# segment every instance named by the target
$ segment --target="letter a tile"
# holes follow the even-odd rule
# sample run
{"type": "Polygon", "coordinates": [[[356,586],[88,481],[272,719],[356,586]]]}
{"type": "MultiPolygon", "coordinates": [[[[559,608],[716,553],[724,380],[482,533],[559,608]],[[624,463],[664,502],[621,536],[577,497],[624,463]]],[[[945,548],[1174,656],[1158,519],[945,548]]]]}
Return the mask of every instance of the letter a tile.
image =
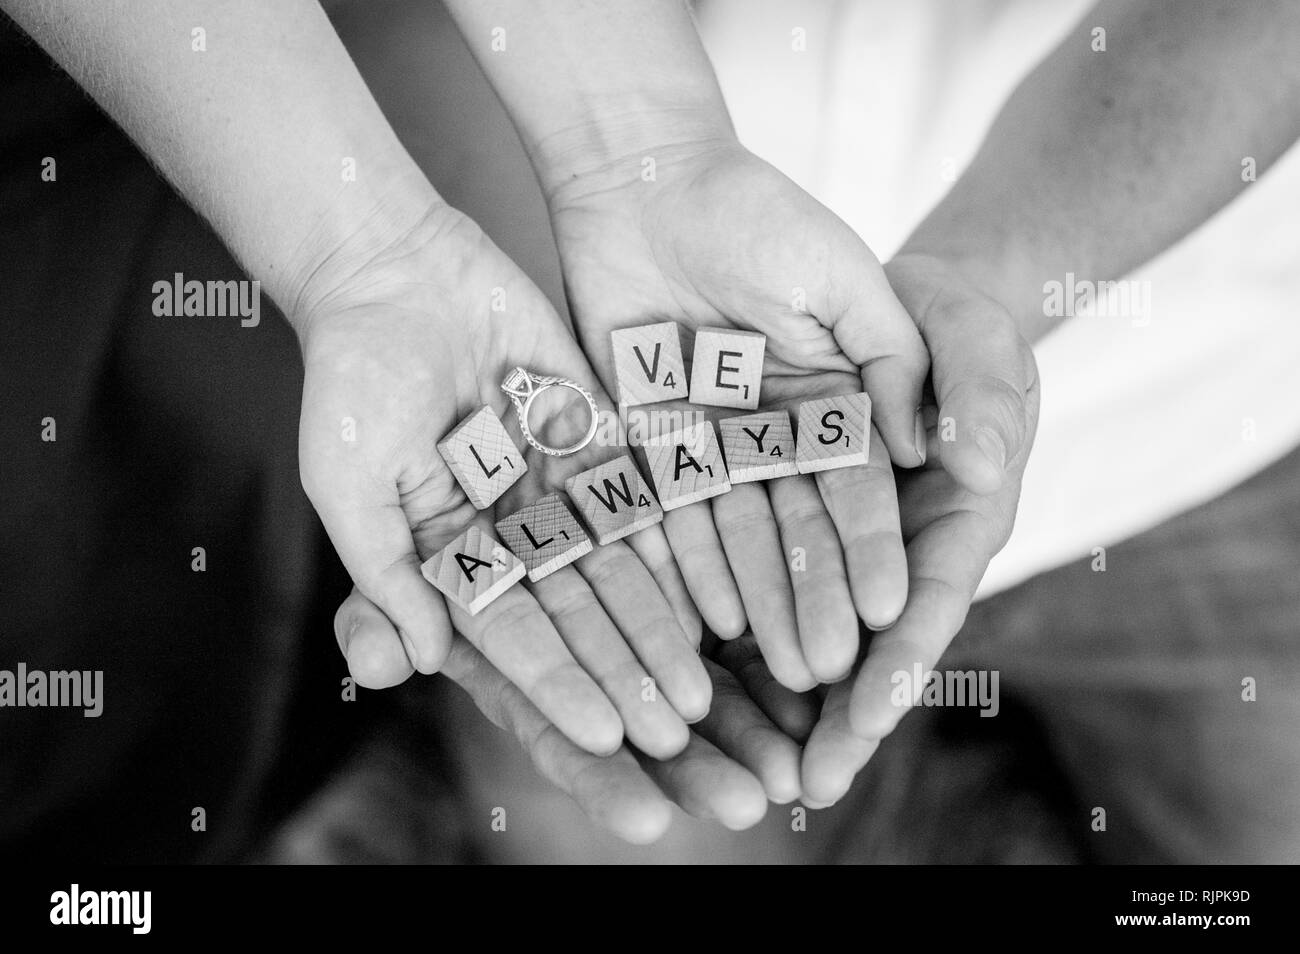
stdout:
{"type": "Polygon", "coordinates": [[[644,446],[648,464],[661,507],[666,511],[729,492],[731,487],[712,423],[706,420],[666,436],[647,441],[644,446]]]}
{"type": "Polygon", "coordinates": [[[451,601],[474,616],[521,579],[526,573],[525,565],[504,546],[476,525],[472,525],[462,534],[420,566],[422,574],[451,601]]]}

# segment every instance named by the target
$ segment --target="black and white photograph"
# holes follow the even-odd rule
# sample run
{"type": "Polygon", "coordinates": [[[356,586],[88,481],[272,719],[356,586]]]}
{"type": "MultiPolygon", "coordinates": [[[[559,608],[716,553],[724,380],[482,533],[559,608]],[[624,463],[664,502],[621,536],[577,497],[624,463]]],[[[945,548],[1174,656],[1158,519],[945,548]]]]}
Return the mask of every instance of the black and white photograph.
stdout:
{"type": "Polygon", "coordinates": [[[1251,867],[1300,863],[1300,149],[1300,2],[1277,0],[0,0],[0,858],[51,865],[25,921],[147,935],[167,905],[110,877],[105,866],[472,865],[890,865],[1156,869],[1079,908],[1117,935],[1151,925],[1236,933],[1251,926],[1251,867]]]}

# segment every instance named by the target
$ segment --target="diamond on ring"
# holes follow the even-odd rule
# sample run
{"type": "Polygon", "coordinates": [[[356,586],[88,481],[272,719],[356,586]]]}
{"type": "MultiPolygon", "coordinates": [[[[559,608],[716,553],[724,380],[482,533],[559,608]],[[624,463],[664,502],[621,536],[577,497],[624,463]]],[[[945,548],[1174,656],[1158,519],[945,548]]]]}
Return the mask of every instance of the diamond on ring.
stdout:
{"type": "Polygon", "coordinates": [[[529,444],[538,450],[551,456],[566,456],[576,453],[589,444],[594,437],[598,426],[598,408],[594,398],[590,392],[572,380],[554,376],[539,376],[521,367],[517,367],[508,374],[501,387],[515,405],[522,433],[529,444]],[[578,443],[562,448],[556,448],[543,444],[533,434],[527,421],[533,400],[549,387],[563,387],[576,391],[585,398],[590,409],[591,419],[584,437],[578,443]]]}

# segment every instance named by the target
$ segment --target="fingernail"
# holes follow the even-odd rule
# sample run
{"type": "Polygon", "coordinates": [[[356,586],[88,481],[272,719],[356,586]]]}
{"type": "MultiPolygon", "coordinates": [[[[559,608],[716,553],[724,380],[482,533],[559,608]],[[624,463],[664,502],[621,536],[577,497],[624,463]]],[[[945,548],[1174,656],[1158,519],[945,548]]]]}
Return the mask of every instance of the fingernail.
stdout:
{"type": "Polygon", "coordinates": [[[346,658],[354,637],[361,624],[360,616],[352,618],[348,625],[339,642],[340,648],[346,658]]]}
{"type": "Polygon", "coordinates": [[[827,788],[833,788],[836,794],[825,800],[802,799],[803,803],[807,808],[820,809],[828,808],[836,804],[844,797],[852,783],[852,778],[847,781],[836,780],[833,786],[828,785],[827,788]]]}
{"type": "Polygon", "coordinates": [[[975,441],[985,456],[997,469],[1000,474],[1005,469],[1006,461],[1005,445],[995,431],[987,429],[981,429],[975,435],[975,441]]]}
{"type": "Polygon", "coordinates": [[[919,458],[921,464],[925,464],[927,456],[926,449],[927,440],[926,430],[921,410],[919,407],[916,411],[914,421],[914,447],[919,458]]]}

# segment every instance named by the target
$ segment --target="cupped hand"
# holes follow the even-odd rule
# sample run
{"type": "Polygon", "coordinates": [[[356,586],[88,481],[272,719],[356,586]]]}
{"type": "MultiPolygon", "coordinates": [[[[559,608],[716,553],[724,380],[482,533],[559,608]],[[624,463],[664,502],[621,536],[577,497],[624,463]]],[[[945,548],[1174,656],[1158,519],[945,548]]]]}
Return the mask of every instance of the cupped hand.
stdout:
{"type": "MultiPolygon", "coordinates": [[[[918,466],[925,448],[918,413],[928,360],[915,326],[891,289],[875,257],[849,227],[777,171],[728,138],[664,148],[567,181],[547,195],[569,300],[584,348],[609,389],[616,387],[609,335],[615,329],[672,319],[682,325],[684,355],[689,363],[694,332],[707,326],[758,331],[767,337],[760,406],[796,408],[801,400],[868,391],[875,427],[868,465],[735,486],[730,493],[668,512],[663,525],[691,593],[711,630],[728,639],[751,627],[775,676],[786,686],[799,691],[846,676],[858,653],[858,616],[874,629],[895,621],[907,600],[907,577],[891,465],[918,466]]],[[[749,412],[704,408],[714,420],[749,412]]],[[[639,414],[681,410],[668,404],[634,409],[639,414]]]]}
{"type": "MultiPolygon", "coordinates": [[[[467,218],[441,203],[395,239],[330,261],[313,277],[295,309],[306,364],[300,436],[300,468],[304,486],[357,588],[394,622],[389,638],[359,641],[347,625],[338,630],[340,646],[358,683],[377,688],[444,667],[453,645],[453,626],[571,742],[590,752],[613,752],[626,736],[645,751],[664,758],[688,746],[687,724],[708,711],[711,683],[696,652],[700,631],[660,528],[639,533],[638,556],[624,541],[603,547],[535,584],[515,585],[476,615],[451,607],[420,573],[420,564],[474,522],[495,537],[492,521],[563,485],[563,479],[612,455],[594,444],[571,458],[526,454],[528,472],[492,508],[476,513],[437,450],[436,443],[469,413],[488,403],[499,413],[509,405],[499,385],[514,366],[576,380],[609,406],[575,340],[541,293],[467,218]],[[656,680],[655,701],[644,701],[644,678],[656,680]]],[[[553,407],[532,424],[556,445],[569,443],[589,412],[580,398],[577,407],[553,407]]],[[[517,445],[525,448],[512,412],[503,418],[517,445]]]]}
{"type": "Polygon", "coordinates": [[[892,285],[916,321],[931,355],[932,384],[938,412],[929,423],[930,453],[925,469],[897,474],[900,508],[910,582],[907,604],[896,624],[873,635],[855,678],[831,687],[802,759],[802,783],[805,797],[815,804],[832,804],[848,790],[853,778],[919,696],[922,685],[901,706],[895,702],[894,673],[932,670],[962,625],[976,589],[988,565],[1010,536],[1038,417],[1039,386],[1034,356],[1007,311],[941,258],[903,253],[885,267],[892,285]]]}
{"type": "MultiPolygon", "coordinates": [[[[706,718],[691,727],[689,741],[681,752],[662,760],[648,758],[627,745],[604,757],[579,747],[467,640],[456,636],[442,672],[463,688],[489,720],[515,737],[541,775],[576,801],[593,823],[636,845],[655,841],[669,829],[673,802],[695,817],[714,821],[734,831],[752,827],[764,816],[768,802],[788,803],[799,796],[799,746],[788,725],[808,727],[814,713],[806,700],[774,684],[748,638],[726,645],[722,663],[705,662],[713,689],[713,705],[706,718]]],[[[386,652],[398,639],[393,623],[356,589],[337,611],[336,626],[356,652],[386,652]]]]}

